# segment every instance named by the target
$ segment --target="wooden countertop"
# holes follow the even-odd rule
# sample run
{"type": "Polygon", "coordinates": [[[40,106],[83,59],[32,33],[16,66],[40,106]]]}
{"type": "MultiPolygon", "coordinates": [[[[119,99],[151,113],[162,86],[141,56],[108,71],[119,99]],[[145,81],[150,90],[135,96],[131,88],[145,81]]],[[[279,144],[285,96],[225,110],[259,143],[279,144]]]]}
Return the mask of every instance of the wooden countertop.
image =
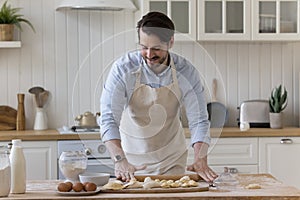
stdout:
{"type": "MultiPolygon", "coordinates": [[[[47,130],[41,131],[27,130],[24,131],[0,131],[0,141],[8,141],[14,139],[21,139],[25,141],[31,141],[54,140],[80,140],[84,139],[88,140],[95,139],[100,139],[100,133],[95,133],[65,134],[61,134],[56,130],[47,130]]],[[[292,127],[288,127],[281,129],[259,128],[252,128],[247,131],[240,131],[240,129],[236,127],[227,127],[222,129],[214,128],[211,129],[211,137],[219,137],[223,138],[230,137],[292,137],[296,137],[300,136],[300,128],[292,127]]],[[[191,137],[190,136],[189,129],[185,127],[185,133],[187,138],[191,137]]]]}
{"type": "Polygon", "coordinates": [[[140,200],[158,199],[162,200],[169,199],[179,199],[184,200],[213,199],[232,200],[237,199],[241,200],[245,199],[259,200],[266,199],[270,200],[279,199],[300,199],[300,190],[290,186],[285,185],[268,174],[236,175],[236,177],[239,182],[238,186],[232,190],[220,190],[212,189],[208,191],[200,192],[169,193],[104,193],[100,191],[99,193],[91,196],[62,196],[56,193],[57,184],[61,181],[54,180],[40,181],[28,181],[26,192],[25,194],[11,194],[7,197],[2,199],[41,199],[55,200],[58,199],[91,199],[95,200],[100,199],[105,200],[118,199],[127,200],[131,199],[140,200]],[[245,186],[253,183],[260,184],[261,189],[245,189],[245,186]]]}
{"type": "Polygon", "coordinates": [[[214,128],[211,129],[211,137],[285,137],[290,136],[288,137],[296,136],[294,137],[300,136],[300,128],[296,127],[286,127],[282,129],[261,128],[251,128],[247,131],[242,131],[237,127],[227,127],[222,129],[214,128]]]}
{"type": "Polygon", "coordinates": [[[27,130],[23,131],[0,131],[0,141],[6,141],[14,139],[21,139],[25,141],[32,141],[53,140],[80,140],[84,139],[88,140],[95,139],[100,139],[100,133],[93,133],[83,134],[85,133],[77,134],[61,134],[56,130],[44,130],[40,131],[30,130],[27,130]]]}

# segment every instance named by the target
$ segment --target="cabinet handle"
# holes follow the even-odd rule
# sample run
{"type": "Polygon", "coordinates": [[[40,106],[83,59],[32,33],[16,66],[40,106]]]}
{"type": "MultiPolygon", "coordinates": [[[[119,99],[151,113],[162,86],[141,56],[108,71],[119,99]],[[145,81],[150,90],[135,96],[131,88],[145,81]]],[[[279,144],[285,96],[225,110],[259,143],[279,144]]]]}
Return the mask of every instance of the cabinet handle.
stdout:
{"type": "Polygon", "coordinates": [[[285,139],[281,139],[280,143],[283,144],[292,144],[293,142],[293,140],[292,139],[284,138],[285,139]]]}
{"type": "Polygon", "coordinates": [[[10,142],[7,144],[7,148],[10,149],[12,148],[12,142],[10,142]]]}
{"type": "Polygon", "coordinates": [[[86,148],[85,150],[85,154],[88,156],[92,154],[92,150],[90,148],[86,148]]]}

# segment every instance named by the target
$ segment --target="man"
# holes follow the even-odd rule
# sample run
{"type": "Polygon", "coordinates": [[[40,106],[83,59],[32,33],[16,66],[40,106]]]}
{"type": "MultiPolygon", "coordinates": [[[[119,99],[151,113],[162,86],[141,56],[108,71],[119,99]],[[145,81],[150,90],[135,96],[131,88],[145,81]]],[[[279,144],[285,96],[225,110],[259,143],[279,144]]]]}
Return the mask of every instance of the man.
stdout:
{"type": "Polygon", "coordinates": [[[137,23],[140,51],[129,53],[118,59],[113,65],[103,89],[101,100],[101,110],[100,125],[102,138],[115,162],[115,174],[117,178],[127,181],[134,177],[134,173],[149,174],[183,174],[186,169],[197,173],[208,182],[212,182],[218,175],[207,166],[207,151],[210,140],[209,133],[209,124],[204,91],[198,72],[187,60],[169,51],[174,43],[174,23],[165,15],[158,12],[150,12],[137,23]],[[186,168],[187,152],[184,133],[180,120],[180,110],[184,106],[186,110],[191,136],[191,141],[195,154],[194,163],[186,168]]]}

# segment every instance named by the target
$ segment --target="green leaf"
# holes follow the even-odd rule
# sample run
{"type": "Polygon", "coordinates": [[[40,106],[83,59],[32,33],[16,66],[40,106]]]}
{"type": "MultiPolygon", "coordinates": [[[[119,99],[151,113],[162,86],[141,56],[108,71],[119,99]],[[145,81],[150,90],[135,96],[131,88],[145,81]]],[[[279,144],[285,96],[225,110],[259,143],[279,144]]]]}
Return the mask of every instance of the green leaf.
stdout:
{"type": "Polygon", "coordinates": [[[285,87],[282,87],[282,85],[279,85],[279,87],[276,87],[272,90],[271,95],[269,99],[270,112],[279,113],[283,111],[287,106],[287,92],[285,87]]]}
{"type": "Polygon", "coordinates": [[[19,29],[22,31],[21,23],[25,23],[30,26],[33,31],[35,32],[35,30],[33,26],[27,19],[23,18],[23,15],[17,13],[22,9],[20,8],[13,8],[9,5],[7,5],[7,2],[9,1],[6,0],[3,4],[0,10],[0,24],[13,24],[19,29]]]}

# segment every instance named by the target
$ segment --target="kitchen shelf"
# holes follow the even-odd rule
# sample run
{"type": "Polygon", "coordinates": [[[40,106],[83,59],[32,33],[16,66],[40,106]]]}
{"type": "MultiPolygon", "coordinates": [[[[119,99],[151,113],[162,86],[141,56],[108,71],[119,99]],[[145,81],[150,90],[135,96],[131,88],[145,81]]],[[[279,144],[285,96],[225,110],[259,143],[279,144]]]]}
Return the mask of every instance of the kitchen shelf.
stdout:
{"type": "Polygon", "coordinates": [[[21,41],[0,41],[0,48],[20,48],[21,46],[21,41]]]}

